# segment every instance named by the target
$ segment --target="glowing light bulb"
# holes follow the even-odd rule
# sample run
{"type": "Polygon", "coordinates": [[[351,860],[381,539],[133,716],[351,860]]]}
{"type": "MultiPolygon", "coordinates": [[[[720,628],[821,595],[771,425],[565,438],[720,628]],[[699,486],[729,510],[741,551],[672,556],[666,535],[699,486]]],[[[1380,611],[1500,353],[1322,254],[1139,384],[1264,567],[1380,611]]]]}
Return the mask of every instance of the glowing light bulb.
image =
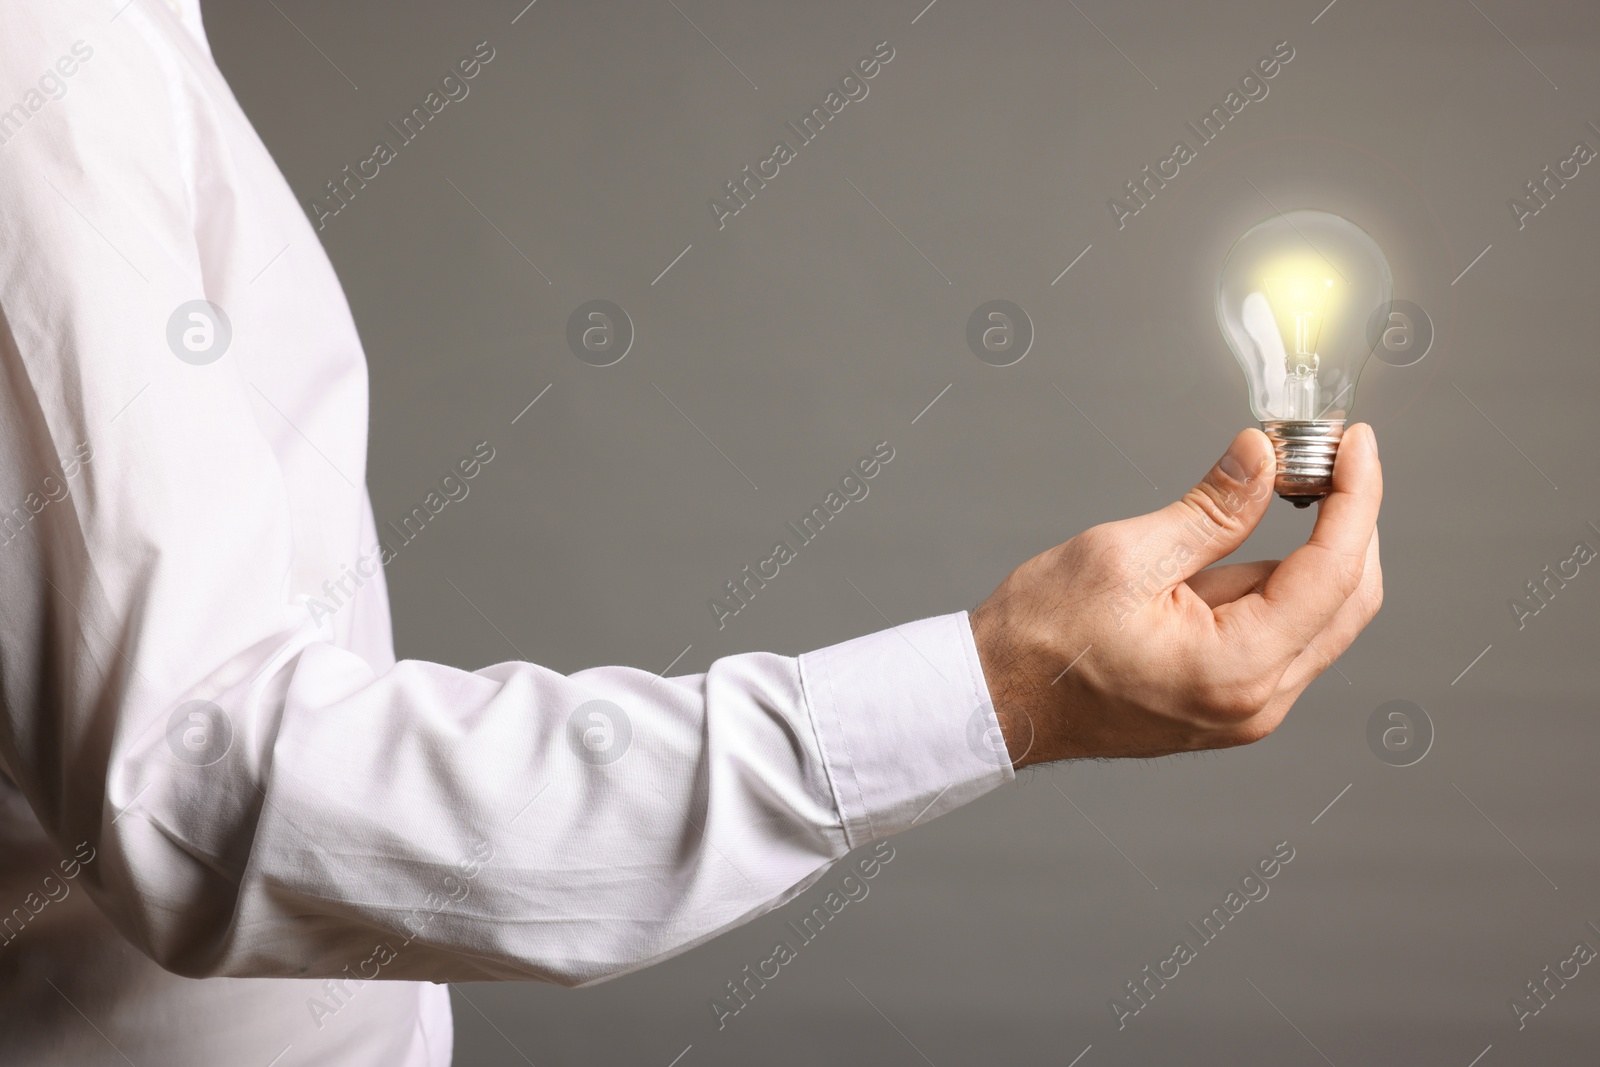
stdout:
{"type": "Polygon", "coordinates": [[[1253,227],[1230,249],[1218,280],[1216,306],[1218,322],[1245,375],[1253,412],[1273,443],[1277,456],[1276,491],[1298,507],[1306,507],[1331,491],[1332,467],[1361,371],[1377,342],[1368,339],[1367,322],[1379,311],[1386,322],[1393,291],[1392,273],[1381,249],[1368,234],[1344,218],[1327,212],[1303,210],[1278,215],[1253,227]]]}

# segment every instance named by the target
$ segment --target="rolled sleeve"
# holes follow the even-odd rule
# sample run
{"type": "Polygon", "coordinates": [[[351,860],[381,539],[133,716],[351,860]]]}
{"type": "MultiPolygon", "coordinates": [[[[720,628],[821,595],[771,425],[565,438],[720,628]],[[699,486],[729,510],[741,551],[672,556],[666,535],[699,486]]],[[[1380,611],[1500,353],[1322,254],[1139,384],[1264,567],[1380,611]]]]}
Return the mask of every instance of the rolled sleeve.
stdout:
{"type": "Polygon", "coordinates": [[[800,656],[802,683],[848,842],[851,848],[900,832],[973,800],[1014,777],[978,657],[966,611],[916,621],[800,656]]]}

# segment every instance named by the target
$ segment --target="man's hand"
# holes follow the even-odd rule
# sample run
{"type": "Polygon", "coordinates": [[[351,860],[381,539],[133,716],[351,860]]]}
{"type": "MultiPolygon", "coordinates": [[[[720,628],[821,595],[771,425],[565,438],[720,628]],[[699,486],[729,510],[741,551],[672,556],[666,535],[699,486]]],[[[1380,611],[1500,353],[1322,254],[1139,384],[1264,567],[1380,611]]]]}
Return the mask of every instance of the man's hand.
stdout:
{"type": "Polygon", "coordinates": [[[1376,522],[1382,495],[1381,472],[1373,430],[1359,423],[1346,431],[1337,456],[1331,494],[1322,501],[1310,540],[1285,559],[1209,567],[1238,548],[1261,520],[1271,500],[1275,463],[1272,445],[1260,430],[1244,430],[1200,484],[1175,503],[1151,514],[1094,527],[1021,565],[970,616],[977,648],[1012,761],[1017,767],[1068,757],[1147,757],[1251,743],[1275,730],[1301,692],[1346,649],[1382,604],[1382,583],[1376,522]]]}

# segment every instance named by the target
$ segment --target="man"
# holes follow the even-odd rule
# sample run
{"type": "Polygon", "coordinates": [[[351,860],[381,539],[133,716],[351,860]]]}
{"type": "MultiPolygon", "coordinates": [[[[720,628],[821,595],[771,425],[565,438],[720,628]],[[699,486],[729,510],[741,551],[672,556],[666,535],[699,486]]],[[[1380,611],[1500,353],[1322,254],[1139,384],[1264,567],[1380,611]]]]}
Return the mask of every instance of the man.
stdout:
{"type": "Polygon", "coordinates": [[[470,671],[394,658],[365,470],[365,360],[340,288],[308,222],[211,61],[196,0],[66,0],[0,8],[0,769],[0,1063],[445,1065],[451,1053],[447,981],[537,979],[575,985],[611,977],[678,953],[795,896],[846,852],[971,801],[1033,762],[1083,756],[1142,756],[1247,743],[1271,732],[1306,685],[1352,642],[1382,598],[1375,525],[1382,484],[1371,430],[1351,428],[1311,540],[1284,561],[1207,568],[1240,546],[1269,503],[1274,456],[1260,432],[1243,432],[1195,490],[1160,512],[1092,529],[1020,567],[979,609],[920,621],[798,657],[740,654],[678,679],[612,666],[564,676],[525,662],[470,671]],[[632,733],[627,759],[607,763],[607,730],[632,733]]]}

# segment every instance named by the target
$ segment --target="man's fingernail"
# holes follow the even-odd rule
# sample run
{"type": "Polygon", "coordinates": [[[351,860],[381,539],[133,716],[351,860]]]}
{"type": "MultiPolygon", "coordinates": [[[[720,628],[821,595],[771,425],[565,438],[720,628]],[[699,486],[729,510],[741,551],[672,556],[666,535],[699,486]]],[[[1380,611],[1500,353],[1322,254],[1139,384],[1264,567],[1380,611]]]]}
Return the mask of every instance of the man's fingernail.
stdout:
{"type": "Polygon", "coordinates": [[[1255,478],[1255,472],[1246,465],[1252,460],[1248,454],[1250,450],[1247,444],[1248,438],[1239,436],[1218,463],[1220,470],[1231,479],[1242,484],[1248,484],[1255,478]]]}

